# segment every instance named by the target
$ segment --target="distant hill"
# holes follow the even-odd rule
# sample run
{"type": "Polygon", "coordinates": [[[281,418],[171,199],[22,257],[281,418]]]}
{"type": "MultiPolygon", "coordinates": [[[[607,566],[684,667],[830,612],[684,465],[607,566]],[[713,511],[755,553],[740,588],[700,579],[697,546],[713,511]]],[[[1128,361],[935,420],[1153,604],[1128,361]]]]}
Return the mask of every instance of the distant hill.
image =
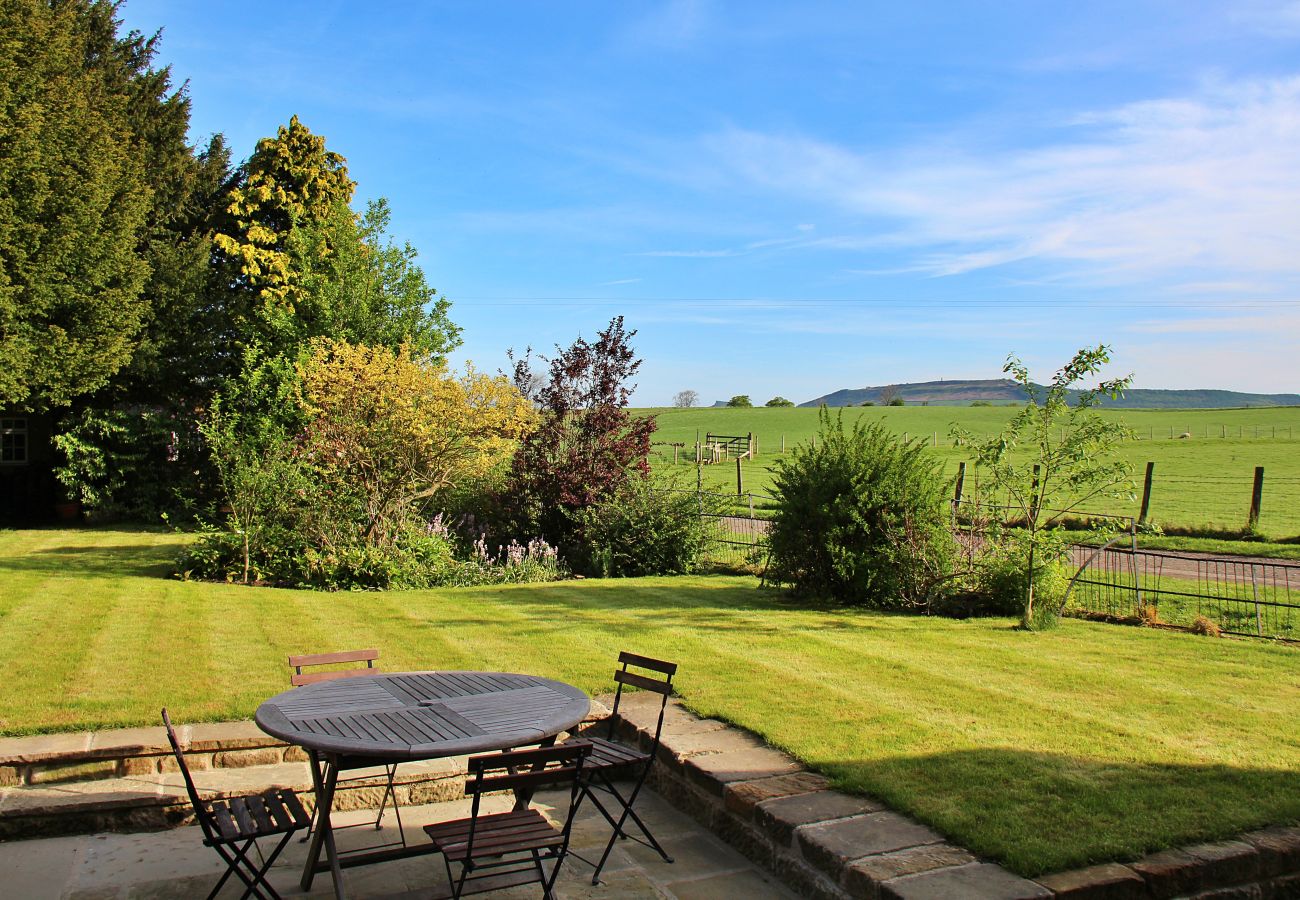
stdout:
{"type": "MultiPolygon", "coordinates": [[[[883,404],[885,391],[892,391],[908,405],[965,406],[975,401],[983,401],[999,405],[1024,402],[1024,391],[1011,379],[989,379],[960,381],[935,381],[839,390],[798,405],[802,407],[817,407],[823,404],[832,407],[856,406],[865,401],[883,404]]],[[[1259,394],[1220,390],[1180,390],[1130,389],[1118,400],[1105,399],[1102,404],[1109,407],[1148,409],[1233,408],[1279,406],[1300,406],[1300,394],[1259,394]]]]}

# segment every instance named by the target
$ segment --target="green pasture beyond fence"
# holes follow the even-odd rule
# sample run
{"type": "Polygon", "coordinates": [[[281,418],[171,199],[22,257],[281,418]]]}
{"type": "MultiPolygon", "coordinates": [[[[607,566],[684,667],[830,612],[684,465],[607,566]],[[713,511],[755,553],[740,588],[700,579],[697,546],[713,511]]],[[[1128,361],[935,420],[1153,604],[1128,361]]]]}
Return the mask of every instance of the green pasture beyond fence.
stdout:
{"type": "MultiPolygon", "coordinates": [[[[1140,514],[1146,468],[1153,463],[1146,521],[1167,528],[1211,533],[1240,531],[1248,526],[1258,469],[1263,468],[1257,531],[1278,541],[1300,537],[1300,408],[1277,408],[1230,410],[1104,410],[1103,415],[1124,420],[1136,435],[1118,451],[1133,470],[1133,498],[1088,504],[1096,512],[1137,518],[1140,514]]],[[[681,488],[696,487],[695,441],[711,433],[754,434],[755,453],[752,458],[729,457],[699,466],[698,479],[703,491],[738,495],[770,493],[774,465],[800,443],[816,440],[818,421],[816,409],[648,409],[658,417],[653,459],[657,474],[681,488]]],[[[861,418],[878,421],[903,437],[923,440],[942,461],[947,475],[955,476],[960,463],[971,461],[967,448],[955,446],[950,434],[955,425],[979,435],[995,434],[1016,410],[1008,408],[912,407],[868,407],[843,409],[846,420],[861,418]]]]}

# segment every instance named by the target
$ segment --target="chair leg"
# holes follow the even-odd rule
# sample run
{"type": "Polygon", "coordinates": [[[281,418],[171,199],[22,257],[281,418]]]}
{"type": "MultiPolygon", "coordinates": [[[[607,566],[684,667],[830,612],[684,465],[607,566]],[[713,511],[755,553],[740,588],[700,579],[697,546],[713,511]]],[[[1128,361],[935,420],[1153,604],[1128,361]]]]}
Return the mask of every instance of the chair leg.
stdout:
{"type": "Polygon", "coordinates": [[[614,828],[611,836],[593,872],[592,881],[593,886],[599,884],[599,876],[616,842],[633,836],[626,833],[625,826],[629,818],[634,822],[645,838],[645,843],[657,852],[667,863],[673,863],[673,859],[663,848],[634,810],[633,806],[648,773],[648,768],[638,780],[631,794],[626,798],[617,790],[612,781],[602,775],[598,776],[603,784],[603,789],[608,791],[624,809],[616,822],[607,811],[588,785],[583,785],[583,790],[614,828]]]}
{"type": "Polygon", "coordinates": [[[551,880],[548,880],[545,870],[542,864],[540,852],[535,849],[531,851],[534,865],[537,871],[539,883],[543,886],[544,896],[544,900],[551,900],[551,880]]]}
{"type": "Polygon", "coordinates": [[[215,843],[214,848],[228,865],[227,871],[208,895],[208,900],[215,898],[230,874],[236,875],[246,886],[245,892],[241,895],[241,900],[254,896],[261,900],[281,900],[278,894],[265,880],[265,872],[254,865],[248,855],[248,851],[256,842],[250,838],[242,847],[235,844],[225,845],[215,843]],[[267,893],[263,894],[262,887],[267,893]]]}
{"type": "MultiPolygon", "coordinates": [[[[278,843],[270,855],[264,858],[263,865],[259,868],[254,868],[251,860],[246,856],[247,846],[244,847],[245,861],[254,874],[254,880],[240,900],[246,900],[250,896],[254,895],[259,898],[263,897],[262,888],[269,894],[269,900],[282,900],[279,894],[268,882],[266,876],[274,862],[288,841],[291,835],[287,833],[278,843]]],[[[254,840],[253,845],[257,846],[254,840]]],[[[260,857],[260,847],[258,851],[260,857]]]]}
{"type": "Polygon", "coordinates": [[[403,848],[408,847],[400,811],[400,804],[396,801],[395,788],[395,778],[397,769],[396,765],[387,766],[387,787],[375,825],[376,830],[381,829],[386,807],[390,801],[397,825],[399,839],[403,848]]]}
{"type": "Polygon", "coordinates": [[[634,810],[633,806],[643,782],[638,782],[632,793],[625,801],[611,782],[607,781],[607,787],[611,792],[623,805],[625,810],[616,829],[616,834],[626,838],[622,826],[630,816],[649,843],[661,856],[667,862],[672,863],[673,859],[663,848],[634,810]]]}

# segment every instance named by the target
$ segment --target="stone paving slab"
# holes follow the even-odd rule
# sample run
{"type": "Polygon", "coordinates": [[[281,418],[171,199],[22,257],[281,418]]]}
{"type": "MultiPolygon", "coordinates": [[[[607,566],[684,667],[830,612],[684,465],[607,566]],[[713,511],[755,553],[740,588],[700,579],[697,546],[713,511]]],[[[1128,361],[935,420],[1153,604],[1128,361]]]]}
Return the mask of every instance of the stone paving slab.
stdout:
{"type": "Polygon", "coordinates": [[[732,782],[747,781],[802,771],[802,767],[790,757],[776,750],[761,747],[753,749],[739,750],[708,754],[702,753],[687,758],[684,768],[688,780],[709,792],[721,797],[726,785],[732,782]]]}
{"type": "MultiPolygon", "coordinates": [[[[204,846],[198,828],[188,827],[145,834],[101,834],[0,844],[0,870],[6,874],[0,894],[31,900],[152,900],[204,896],[224,869],[215,852],[204,846]]],[[[645,792],[643,809],[670,838],[678,862],[670,864],[631,841],[616,846],[600,885],[591,885],[591,867],[571,858],[563,869],[554,894],[561,900],[587,900],[597,898],[642,898],[659,900],[743,897],[747,900],[795,900],[795,896],[773,878],[676,811],[652,792],[645,792]]],[[[349,896],[361,900],[445,897],[446,873],[440,857],[426,856],[345,870],[349,896]]],[[[274,887],[287,898],[332,898],[330,875],[318,875],[309,893],[297,886],[307,846],[293,839],[269,876],[274,887]]],[[[407,840],[426,840],[421,829],[425,823],[462,817],[469,812],[469,800],[405,808],[403,814],[407,840]]],[[[575,824],[575,848],[581,852],[577,835],[584,835],[591,846],[603,847],[610,830],[589,805],[575,824]]],[[[553,819],[567,809],[567,793],[539,793],[536,805],[553,819]]],[[[361,828],[339,832],[341,846],[362,846],[377,838],[373,829],[361,828]]],[[[504,900],[535,900],[539,892],[534,884],[491,894],[504,900]]],[[[510,797],[487,797],[487,808],[497,811],[510,808],[510,797]]],[[[219,895],[222,899],[239,897],[243,888],[232,883],[219,895]]],[[[339,815],[340,825],[365,817],[364,812],[339,815]]],[[[380,835],[396,834],[391,824],[380,835]]]]}
{"type": "Polygon", "coordinates": [[[71,754],[83,754],[89,749],[92,733],[62,733],[12,738],[0,738],[0,762],[6,765],[40,763],[63,758],[71,754]]]}
{"type": "Polygon", "coordinates": [[[765,801],[757,805],[756,822],[781,845],[789,845],[798,827],[812,823],[831,821],[865,813],[880,811],[884,809],[882,805],[869,799],[833,791],[822,791],[814,793],[765,801]]]}
{"type": "Polygon", "coordinates": [[[882,811],[828,822],[800,826],[795,832],[800,851],[805,858],[828,874],[836,878],[849,862],[862,857],[943,842],[942,836],[928,828],[896,813],[882,811]]]}

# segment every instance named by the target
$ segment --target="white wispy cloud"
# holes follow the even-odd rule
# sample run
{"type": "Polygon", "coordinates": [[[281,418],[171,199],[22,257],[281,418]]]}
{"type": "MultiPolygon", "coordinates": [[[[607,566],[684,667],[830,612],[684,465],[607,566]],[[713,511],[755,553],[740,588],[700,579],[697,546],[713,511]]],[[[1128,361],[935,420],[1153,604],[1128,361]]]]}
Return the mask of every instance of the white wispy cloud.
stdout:
{"type": "Polygon", "coordinates": [[[1025,149],[965,150],[954,135],[935,138],[924,146],[868,153],[803,136],[733,129],[710,136],[704,143],[721,163],[752,185],[832,207],[872,223],[864,237],[912,248],[915,265],[936,276],[954,275],[1031,259],[1064,262],[1089,279],[1122,282],[1161,280],[1170,284],[1249,281],[1279,291],[1300,283],[1300,153],[1300,78],[1209,84],[1194,95],[1137,102],[1076,117],[1064,125],[1067,138],[1025,149]]]}
{"type": "Polygon", "coordinates": [[[1289,338],[1300,341],[1300,313],[1291,312],[1281,313],[1272,312],[1264,314],[1215,316],[1199,318],[1155,319],[1140,320],[1127,325],[1124,330],[1140,334],[1267,334],[1274,340],[1289,338]]]}

